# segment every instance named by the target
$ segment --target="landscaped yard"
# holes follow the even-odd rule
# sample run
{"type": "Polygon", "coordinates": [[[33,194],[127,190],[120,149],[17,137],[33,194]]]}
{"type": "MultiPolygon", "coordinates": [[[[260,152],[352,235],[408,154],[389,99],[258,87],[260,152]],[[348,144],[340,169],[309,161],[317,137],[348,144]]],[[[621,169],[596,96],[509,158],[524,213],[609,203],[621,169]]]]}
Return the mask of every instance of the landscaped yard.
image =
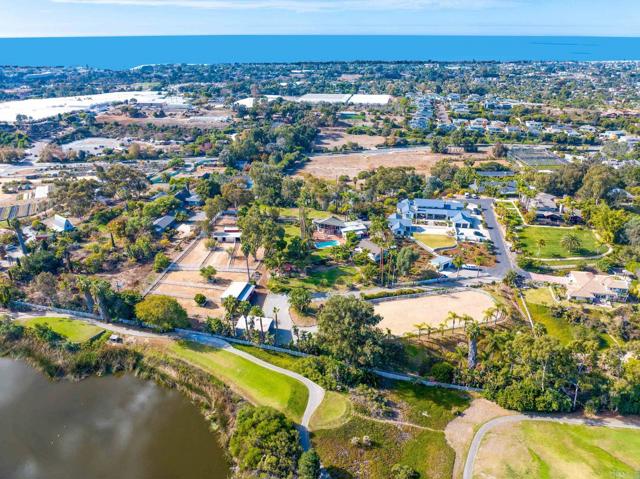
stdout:
{"type": "MultiPolygon", "coordinates": [[[[308,218],[312,220],[325,218],[332,215],[337,217],[341,217],[341,215],[335,214],[329,212],[318,210],[311,208],[306,208],[306,213],[308,218]]],[[[298,219],[299,217],[299,208],[295,207],[290,208],[279,208],[280,216],[283,217],[292,217],[298,219]]]]}
{"type": "Polygon", "coordinates": [[[301,382],[289,377],[262,367],[244,358],[226,351],[189,342],[180,342],[171,344],[169,352],[186,361],[208,372],[254,404],[270,406],[284,413],[293,420],[299,422],[304,412],[308,399],[308,390],[301,382]]]}
{"type": "Polygon", "coordinates": [[[75,343],[83,343],[95,337],[104,331],[102,328],[86,322],[66,317],[37,317],[19,321],[26,326],[32,328],[39,324],[46,325],[58,334],[62,336],[69,341],[75,343]]]}
{"type": "Polygon", "coordinates": [[[332,266],[324,268],[315,268],[307,277],[299,278],[275,278],[270,281],[269,289],[279,288],[290,289],[298,287],[302,287],[307,288],[313,291],[324,291],[335,288],[343,287],[354,282],[354,278],[358,272],[356,267],[340,265],[341,266],[332,266]]]}
{"type": "Polygon", "coordinates": [[[587,257],[599,255],[607,251],[607,247],[603,245],[598,245],[597,239],[592,231],[587,229],[573,228],[559,228],[549,227],[527,226],[519,234],[520,240],[524,253],[528,256],[538,258],[556,258],[560,259],[572,257],[587,257]],[[561,241],[569,233],[574,234],[580,240],[581,248],[577,251],[570,252],[562,246],[561,241]],[[545,243],[540,248],[538,242],[541,238],[545,243]]]}
{"type": "Polygon", "coordinates": [[[447,235],[427,234],[414,234],[413,237],[418,241],[433,249],[452,247],[456,245],[456,240],[452,237],[447,235]]]}
{"type": "MultiPolygon", "coordinates": [[[[524,293],[527,306],[534,322],[544,325],[549,335],[556,338],[563,344],[567,344],[576,338],[580,326],[572,324],[563,318],[557,318],[553,316],[551,306],[558,304],[553,300],[549,287],[540,287],[542,288],[527,289],[524,293]]],[[[610,346],[613,340],[607,335],[602,332],[599,336],[600,340],[600,347],[603,348],[610,346]]],[[[567,302],[561,303],[566,306],[571,304],[567,302]]]]}
{"type": "Polygon", "coordinates": [[[637,478],[640,467],[640,431],[633,430],[560,424],[540,421],[528,421],[498,427],[487,434],[482,442],[474,470],[474,477],[513,478],[556,478],[607,479],[637,478]]]}

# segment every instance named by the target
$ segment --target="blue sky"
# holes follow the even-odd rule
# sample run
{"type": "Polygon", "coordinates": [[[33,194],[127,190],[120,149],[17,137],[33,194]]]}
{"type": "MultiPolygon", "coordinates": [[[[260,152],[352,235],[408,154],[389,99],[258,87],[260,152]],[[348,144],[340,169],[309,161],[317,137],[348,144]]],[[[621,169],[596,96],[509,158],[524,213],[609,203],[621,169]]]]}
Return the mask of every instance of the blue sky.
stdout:
{"type": "Polygon", "coordinates": [[[67,36],[234,34],[424,34],[495,35],[561,35],[640,36],[640,0],[0,0],[0,37],[67,36]]]}

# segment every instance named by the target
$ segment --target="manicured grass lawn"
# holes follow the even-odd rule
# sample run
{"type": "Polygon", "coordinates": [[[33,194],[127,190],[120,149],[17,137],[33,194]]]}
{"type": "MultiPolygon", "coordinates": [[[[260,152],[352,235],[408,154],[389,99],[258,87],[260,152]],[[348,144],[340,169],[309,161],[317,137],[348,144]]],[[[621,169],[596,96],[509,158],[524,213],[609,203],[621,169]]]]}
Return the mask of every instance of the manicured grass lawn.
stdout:
{"type": "Polygon", "coordinates": [[[406,421],[434,429],[444,429],[449,422],[454,419],[457,411],[462,411],[468,407],[471,399],[469,395],[464,392],[435,387],[428,387],[423,385],[400,381],[395,381],[389,388],[392,400],[396,402],[403,401],[409,408],[405,411],[406,421]]]}
{"type": "Polygon", "coordinates": [[[246,352],[262,360],[280,367],[291,370],[294,370],[295,364],[303,358],[275,351],[264,350],[257,347],[237,344],[234,344],[235,348],[246,352]]]}
{"type": "Polygon", "coordinates": [[[358,477],[373,479],[388,479],[392,477],[391,468],[398,463],[410,466],[420,474],[420,478],[448,479],[452,476],[455,453],[448,445],[443,432],[423,430],[411,427],[400,427],[390,424],[385,424],[353,416],[347,423],[337,428],[319,430],[312,433],[312,441],[331,477],[335,479],[351,479],[358,477]],[[351,438],[356,437],[361,438],[365,435],[371,437],[372,447],[362,448],[351,444],[351,438]]]}
{"type": "Polygon", "coordinates": [[[338,288],[342,285],[352,283],[357,272],[357,267],[339,265],[321,269],[317,268],[304,278],[279,278],[269,281],[275,286],[280,286],[287,289],[299,287],[304,287],[313,291],[325,291],[329,289],[338,288]]]}
{"type": "Polygon", "coordinates": [[[66,317],[37,317],[19,321],[27,327],[35,327],[36,324],[45,324],[58,334],[66,338],[68,341],[76,343],[83,343],[105,331],[99,327],[80,320],[73,319],[66,317]]]}
{"type": "Polygon", "coordinates": [[[591,230],[574,228],[570,229],[562,228],[545,227],[527,226],[521,231],[520,236],[521,243],[525,254],[532,257],[549,258],[556,258],[560,259],[572,257],[585,257],[594,256],[606,252],[607,248],[604,246],[598,246],[596,238],[594,234],[591,230]],[[571,232],[579,238],[582,246],[580,250],[575,252],[570,252],[561,246],[562,238],[571,232]],[[538,246],[537,242],[540,238],[544,239],[545,244],[540,250],[540,254],[538,254],[538,246]]]}
{"type": "Polygon", "coordinates": [[[418,241],[424,244],[429,247],[436,249],[439,248],[452,247],[456,245],[456,240],[452,237],[447,235],[425,234],[414,234],[413,237],[418,241]]]}
{"type": "Polygon", "coordinates": [[[482,442],[473,477],[518,478],[559,478],[604,479],[637,478],[640,467],[640,431],[610,428],[528,421],[499,428],[489,433],[482,442]]]}
{"type": "MultiPolygon", "coordinates": [[[[310,208],[306,208],[306,213],[309,219],[320,219],[325,218],[332,215],[337,217],[341,217],[341,215],[335,214],[328,212],[314,209],[310,208]]],[[[279,208],[280,216],[283,217],[292,217],[298,219],[299,217],[299,208],[295,207],[290,208],[279,208]]]]}
{"type": "Polygon", "coordinates": [[[171,345],[170,352],[194,365],[203,369],[226,384],[233,390],[254,404],[270,406],[282,412],[295,421],[299,422],[305,410],[308,399],[308,390],[303,384],[294,379],[257,365],[248,360],[227,351],[200,345],[195,343],[183,341],[171,345]]]}
{"type": "Polygon", "coordinates": [[[556,304],[554,300],[548,287],[541,287],[539,288],[528,289],[524,291],[524,295],[528,304],[532,303],[535,304],[549,306],[556,304]]]}
{"type": "Polygon", "coordinates": [[[311,419],[310,426],[310,430],[331,429],[342,426],[350,419],[352,412],[352,404],[346,395],[331,391],[327,391],[323,401],[311,419]]]}

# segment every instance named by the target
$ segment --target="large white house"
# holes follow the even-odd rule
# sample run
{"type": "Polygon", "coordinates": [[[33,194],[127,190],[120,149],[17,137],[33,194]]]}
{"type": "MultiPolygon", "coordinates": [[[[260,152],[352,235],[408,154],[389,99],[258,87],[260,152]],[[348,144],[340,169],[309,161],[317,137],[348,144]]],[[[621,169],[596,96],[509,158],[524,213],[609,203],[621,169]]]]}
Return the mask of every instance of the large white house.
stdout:
{"type": "Polygon", "coordinates": [[[476,205],[468,204],[455,200],[425,199],[405,199],[398,203],[396,212],[388,217],[388,224],[393,233],[400,236],[410,236],[415,233],[444,234],[454,234],[458,239],[466,241],[485,241],[488,237],[482,225],[482,217],[479,209],[476,205]]]}

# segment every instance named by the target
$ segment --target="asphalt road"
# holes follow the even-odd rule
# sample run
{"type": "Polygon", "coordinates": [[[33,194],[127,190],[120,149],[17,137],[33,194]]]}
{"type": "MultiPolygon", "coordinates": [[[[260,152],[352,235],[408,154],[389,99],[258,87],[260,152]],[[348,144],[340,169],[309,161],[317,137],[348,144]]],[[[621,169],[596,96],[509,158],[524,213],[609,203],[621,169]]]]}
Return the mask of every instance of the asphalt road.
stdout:
{"type": "Polygon", "coordinates": [[[636,423],[626,422],[613,418],[602,418],[592,419],[586,418],[561,416],[553,417],[549,415],[541,414],[529,414],[525,415],[506,416],[493,419],[484,424],[476,433],[474,437],[466,459],[463,475],[463,479],[473,479],[473,470],[476,458],[478,452],[483,438],[490,430],[497,426],[524,421],[548,421],[568,424],[572,424],[618,428],[636,429],[640,429],[640,425],[636,423]]]}
{"type": "Polygon", "coordinates": [[[491,276],[497,279],[501,279],[505,277],[508,271],[512,269],[517,269],[509,252],[500,227],[492,206],[495,200],[491,199],[483,198],[485,199],[472,200],[483,208],[483,215],[486,222],[491,240],[495,247],[497,264],[492,268],[487,269],[487,273],[491,276]]]}

